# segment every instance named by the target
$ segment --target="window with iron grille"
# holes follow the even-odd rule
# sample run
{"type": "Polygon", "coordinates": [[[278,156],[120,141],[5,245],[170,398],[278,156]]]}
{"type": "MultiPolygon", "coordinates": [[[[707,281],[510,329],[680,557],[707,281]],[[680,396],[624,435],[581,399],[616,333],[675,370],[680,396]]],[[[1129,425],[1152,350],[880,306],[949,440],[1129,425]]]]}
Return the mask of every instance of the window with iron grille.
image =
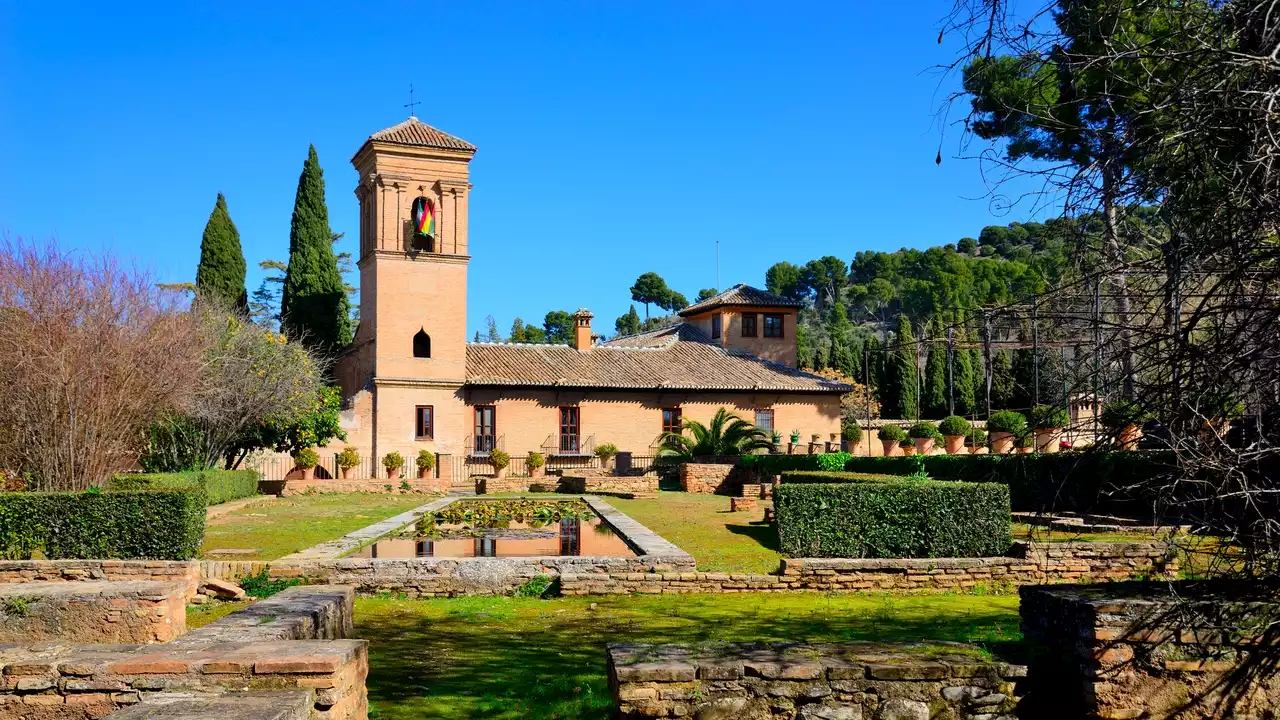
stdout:
{"type": "Polygon", "coordinates": [[[580,424],[579,407],[560,407],[559,412],[559,448],[561,453],[579,453],[580,431],[580,424]]]}
{"type": "Polygon", "coordinates": [[[774,411],[771,409],[756,409],[754,423],[757,428],[767,433],[771,433],[774,428],[774,411]]]}
{"type": "Polygon", "coordinates": [[[475,421],[474,426],[474,451],[480,453],[487,453],[495,449],[496,430],[495,425],[495,408],[491,405],[481,405],[474,408],[475,421]]]}

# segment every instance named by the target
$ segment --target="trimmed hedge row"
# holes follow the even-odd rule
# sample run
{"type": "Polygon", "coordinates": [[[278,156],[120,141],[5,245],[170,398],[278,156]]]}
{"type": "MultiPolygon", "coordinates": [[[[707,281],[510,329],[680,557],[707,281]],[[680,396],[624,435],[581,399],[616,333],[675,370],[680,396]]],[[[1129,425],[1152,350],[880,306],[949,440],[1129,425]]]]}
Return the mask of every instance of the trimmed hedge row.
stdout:
{"type": "Polygon", "coordinates": [[[1118,452],[1074,452],[996,455],[931,455],[923,457],[852,457],[844,466],[848,472],[910,476],[923,458],[924,470],[934,479],[973,482],[994,482],[1009,486],[1012,508],[1017,511],[1107,513],[1136,517],[1151,515],[1152,496],[1142,488],[1160,485],[1156,480],[1176,470],[1172,452],[1118,452]]]}
{"type": "Polygon", "coordinates": [[[822,470],[837,471],[844,469],[846,464],[853,456],[846,452],[806,455],[787,455],[777,454],[759,455],[751,454],[742,456],[738,462],[739,467],[745,468],[765,477],[769,477],[792,471],[822,470]]]}
{"type": "Polygon", "coordinates": [[[40,547],[46,559],[131,559],[186,560],[196,556],[204,537],[206,508],[204,493],[192,489],[133,492],[45,493],[0,493],[0,559],[29,559],[33,551],[40,547]]]}
{"type": "Polygon", "coordinates": [[[983,557],[1004,555],[1011,544],[1009,487],[998,483],[971,483],[897,480],[889,481],[840,473],[784,474],[783,484],[776,489],[774,498],[781,552],[792,557],[893,558],[983,557]]]}
{"type": "Polygon", "coordinates": [[[204,491],[210,506],[254,495],[258,492],[259,474],[253,470],[219,470],[215,469],[169,473],[141,473],[117,475],[110,482],[107,489],[113,492],[158,489],[199,489],[204,491]]]}

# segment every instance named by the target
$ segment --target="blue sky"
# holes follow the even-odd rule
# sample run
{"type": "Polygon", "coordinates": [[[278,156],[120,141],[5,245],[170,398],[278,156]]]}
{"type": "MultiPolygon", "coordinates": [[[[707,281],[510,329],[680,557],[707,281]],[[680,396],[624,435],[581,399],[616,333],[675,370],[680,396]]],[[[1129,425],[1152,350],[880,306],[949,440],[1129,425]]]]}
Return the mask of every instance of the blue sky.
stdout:
{"type": "Polygon", "coordinates": [[[472,167],[469,327],[479,330],[490,313],[505,334],[515,316],[539,323],[546,310],[589,307],[605,331],[630,303],[628,288],[639,273],[655,270],[689,297],[716,283],[715,241],[721,241],[720,285],[761,284],[768,265],[834,254],[848,261],[858,250],[926,247],[977,234],[983,225],[1023,219],[1023,213],[994,215],[976,162],[958,160],[958,132],[940,133],[934,114],[956,82],[930,70],[952,58],[953,45],[937,43],[938,27],[952,0],[901,3],[625,2],[222,3],[104,4],[0,2],[0,231],[134,258],[167,283],[194,279],[201,233],[218,191],[225,193],[250,266],[249,290],[258,285],[260,259],[286,259],[292,198],[309,142],[316,145],[326,176],[331,225],[355,249],[357,208],[350,157],[370,133],[405,119],[408,84],[416,86],[420,119],[480,146],[472,167]],[[933,163],[941,141],[944,163],[933,163]]]}

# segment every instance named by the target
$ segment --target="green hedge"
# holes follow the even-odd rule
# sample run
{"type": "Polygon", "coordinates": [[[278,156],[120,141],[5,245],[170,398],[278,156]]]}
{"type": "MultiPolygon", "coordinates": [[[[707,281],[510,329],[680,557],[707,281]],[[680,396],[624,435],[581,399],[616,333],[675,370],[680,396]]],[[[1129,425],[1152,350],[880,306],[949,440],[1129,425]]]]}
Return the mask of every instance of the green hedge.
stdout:
{"type": "MultiPolygon", "coordinates": [[[[992,455],[932,455],[923,457],[925,471],[935,480],[1001,483],[1009,487],[1013,509],[1018,511],[1111,513],[1136,517],[1150,516],[1152,509],[1152,496],[1142,488],[1160,485],[1155,481],[1173,471],[1175,460],[1171,452],[1076,452],[992,455]]],[[[852,457],[844,466],[850,472],[906,476],[914,472],[921,457],[852,457]]]]}
{"type": "Polygon", "coordinates": [[[47,559],[130,559],[185,560],[196,556],[203,540],[206,510],[204,492],[192,489],[131,492],[82,493],[0,493],[0,557],[7,559],[28,559],[38,547],[47,559]]]}
{"type": "Polygon", "coordinates": [[[111,492],[157,489],[173,489],[196,488],[203,490],[207,497],[208,505],[214,505],[254,495],[258,492],[259,474],[253,470],[203,470],[169,473],[139,473],[116,475],[107,486],[111,492]]]}
{"type": "Polygon", "coordinates": [[[903,477],[894,475],[833,471],[794,471],[782,474],[782,482],[787,483],[810,484],[831,483],[905,481],[903,477]]]}
{"type": "Polygon", "coordinates": [[[758,455],[743,455],[738,462],[738,466],[755,472],[764,477],[770,477],[792,471],[815,470],[828,470],[837,471],[843,469],[846,463],[853,457],[850,453],[840,452],[809,455],[784,455],[780,454],[758,455]]]}
{"type": "Polygon", "coordinates": [[[781,552],[794,557],[901,558],[984,557],[1005,555],[1011,544],[1009,487],[996,483],[970,483],[927,481],[884,481],[831,473],[828,478],[839,482],[811,483],[812,473],[800,482],[788,474],[774,493],[781,552]]]}

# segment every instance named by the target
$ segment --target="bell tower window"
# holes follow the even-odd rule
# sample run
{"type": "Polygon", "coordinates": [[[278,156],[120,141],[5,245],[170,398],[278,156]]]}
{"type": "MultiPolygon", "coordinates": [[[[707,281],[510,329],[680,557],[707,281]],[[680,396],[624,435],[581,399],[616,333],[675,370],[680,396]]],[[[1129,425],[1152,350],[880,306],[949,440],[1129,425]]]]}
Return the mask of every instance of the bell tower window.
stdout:
{"type": "Polygon", "coordinates": [[[431,341],[429,336],[424,329],[420,329],[413,337],[413,356],[419,358],[431,358],[431,341]]]}

